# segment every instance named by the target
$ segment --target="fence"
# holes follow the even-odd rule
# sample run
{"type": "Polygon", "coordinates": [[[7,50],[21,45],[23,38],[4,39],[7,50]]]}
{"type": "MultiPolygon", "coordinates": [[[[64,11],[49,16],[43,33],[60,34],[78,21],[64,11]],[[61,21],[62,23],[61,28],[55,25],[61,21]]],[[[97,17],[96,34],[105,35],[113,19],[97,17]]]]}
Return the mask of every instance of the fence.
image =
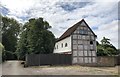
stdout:
{"type": "MultiPolygon", "coordinates": [[[[26,55],[26,65],[29,66],[33,66],[48,65],[72,65],[72,55],[70,54],[29,54],[31,55],[26,55]]],[[[113,66],[120,65],[120,56],[98,56],[97,58],[96,56],[97,63],[86,63],[80,64],[78,65],[89,66],[113,66]]]]}
{"type": "Polygon", "coordinates": [[[117,63],[117,57],[113,56],[98,56],[97,59],[97,66],[115,66],[117,63]]]}
{"type": "Polygon", "coordinates": [[[31,55],[26,55],[26,65],[29,66],[33,66],[46,65],[71,65],[72,63],[72,55],[70,54],[29,54],[31,55]]]}
{"type": "Polygon", "coordinates": [[[120,65],[120,53],[117,57],[116,55],[117,61],[117,65],[120,65]]]}

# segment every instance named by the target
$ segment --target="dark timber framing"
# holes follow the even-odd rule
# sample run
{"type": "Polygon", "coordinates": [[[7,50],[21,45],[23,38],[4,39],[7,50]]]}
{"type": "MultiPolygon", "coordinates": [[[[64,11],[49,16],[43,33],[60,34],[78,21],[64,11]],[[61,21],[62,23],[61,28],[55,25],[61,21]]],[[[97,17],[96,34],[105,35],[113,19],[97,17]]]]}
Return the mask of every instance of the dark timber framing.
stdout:
{"type": "Polygon", "coordinates": [[[71,46],[72,50],[72,58],[73,56],[72,63],[75,64],[91,64],[96,63],[95,58],[96,60],[96,35],[94,35],[93,30],[92,32],[89,26],[88,26],[84,20],[83,21],[84,24],[82,25],[83,24],[79,24],[79,27],[78,25],[72,34],[72,38],[71,36],[72,41],[70,42],[72,43],[71,45],[72,47],[71,46]],[[92,40],[93,44],[90,43],[92,40]],[[82,55],[80,55],[78,54],[82,53],[82,55]],[[79,32],[82,31],[83,33],[79,32]],[[87,33],[84,33],[85,31],[87,33]],[[94,56],[93,54],[94,52],[94,56]]]}
{"type": "Polygon", "coordinates": [[[71,36],[71,46],[72,60],[72,64],[92,64],[97,62],[96,59],[96,40],[97,36],[95,34],[85,21],[83,18],[82,20],[72,26],[73,27],[68,28],[68,30],[56,41],[58,42],[62,40],[67,38],[67,37],[71,36]]]}

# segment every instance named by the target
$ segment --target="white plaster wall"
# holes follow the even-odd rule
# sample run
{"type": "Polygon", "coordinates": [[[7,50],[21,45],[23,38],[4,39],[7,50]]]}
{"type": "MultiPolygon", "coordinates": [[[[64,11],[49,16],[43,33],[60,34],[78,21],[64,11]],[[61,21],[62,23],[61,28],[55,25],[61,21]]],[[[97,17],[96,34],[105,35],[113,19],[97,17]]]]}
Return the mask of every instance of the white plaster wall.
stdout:
{"type": "Polygon", "coordinates": [[[58,42],[56,42],[54,50],[54,53],[58,53],[69,52],[71,51],[71,36],[68,37],[58,42]],[[67,47],[65,47],[65,43],[67,43],[67,47]],[[62,44],[63,42],[63,47],[61,46],[62,44]],[[57,50],[57,46],[58,44],[58,48],[57,50]],[[56,49],[55,50],[55,48],[56,48],[56,49]]]}

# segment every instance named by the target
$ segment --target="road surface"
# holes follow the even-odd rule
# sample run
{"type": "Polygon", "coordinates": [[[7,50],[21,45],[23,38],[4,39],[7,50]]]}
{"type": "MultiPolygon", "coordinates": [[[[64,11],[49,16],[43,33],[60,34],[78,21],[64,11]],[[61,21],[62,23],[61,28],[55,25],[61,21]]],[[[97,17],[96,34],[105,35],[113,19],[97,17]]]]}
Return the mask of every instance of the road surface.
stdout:
{"type": "Polygon", "coordinates": [[[21,61],[7,61],[3,63],[2,66],[2,75],[117,75],[118,71],[118,68],[116,67],[91,67],[75,66],[44,66],[30,67],[24,68],[22,64],[21,65],[21,61]]]}

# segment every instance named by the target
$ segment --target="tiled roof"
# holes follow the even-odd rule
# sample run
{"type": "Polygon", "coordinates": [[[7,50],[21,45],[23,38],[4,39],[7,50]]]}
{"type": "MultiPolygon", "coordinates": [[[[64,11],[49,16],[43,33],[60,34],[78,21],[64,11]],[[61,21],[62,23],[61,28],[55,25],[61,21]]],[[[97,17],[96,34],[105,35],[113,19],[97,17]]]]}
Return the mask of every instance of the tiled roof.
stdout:
{"type": "Polygon", "coordinates": [[[95,34],[88,25],[83,18],[82,20],[75,24],[71,27],[66,30],[60,37],[57,41],[57,42],[71,35],[76,29],[79,25],[80,24],[83,22],[85,22],[85,23],[94,35],[96,38],[97,36],[95,34]]]}

